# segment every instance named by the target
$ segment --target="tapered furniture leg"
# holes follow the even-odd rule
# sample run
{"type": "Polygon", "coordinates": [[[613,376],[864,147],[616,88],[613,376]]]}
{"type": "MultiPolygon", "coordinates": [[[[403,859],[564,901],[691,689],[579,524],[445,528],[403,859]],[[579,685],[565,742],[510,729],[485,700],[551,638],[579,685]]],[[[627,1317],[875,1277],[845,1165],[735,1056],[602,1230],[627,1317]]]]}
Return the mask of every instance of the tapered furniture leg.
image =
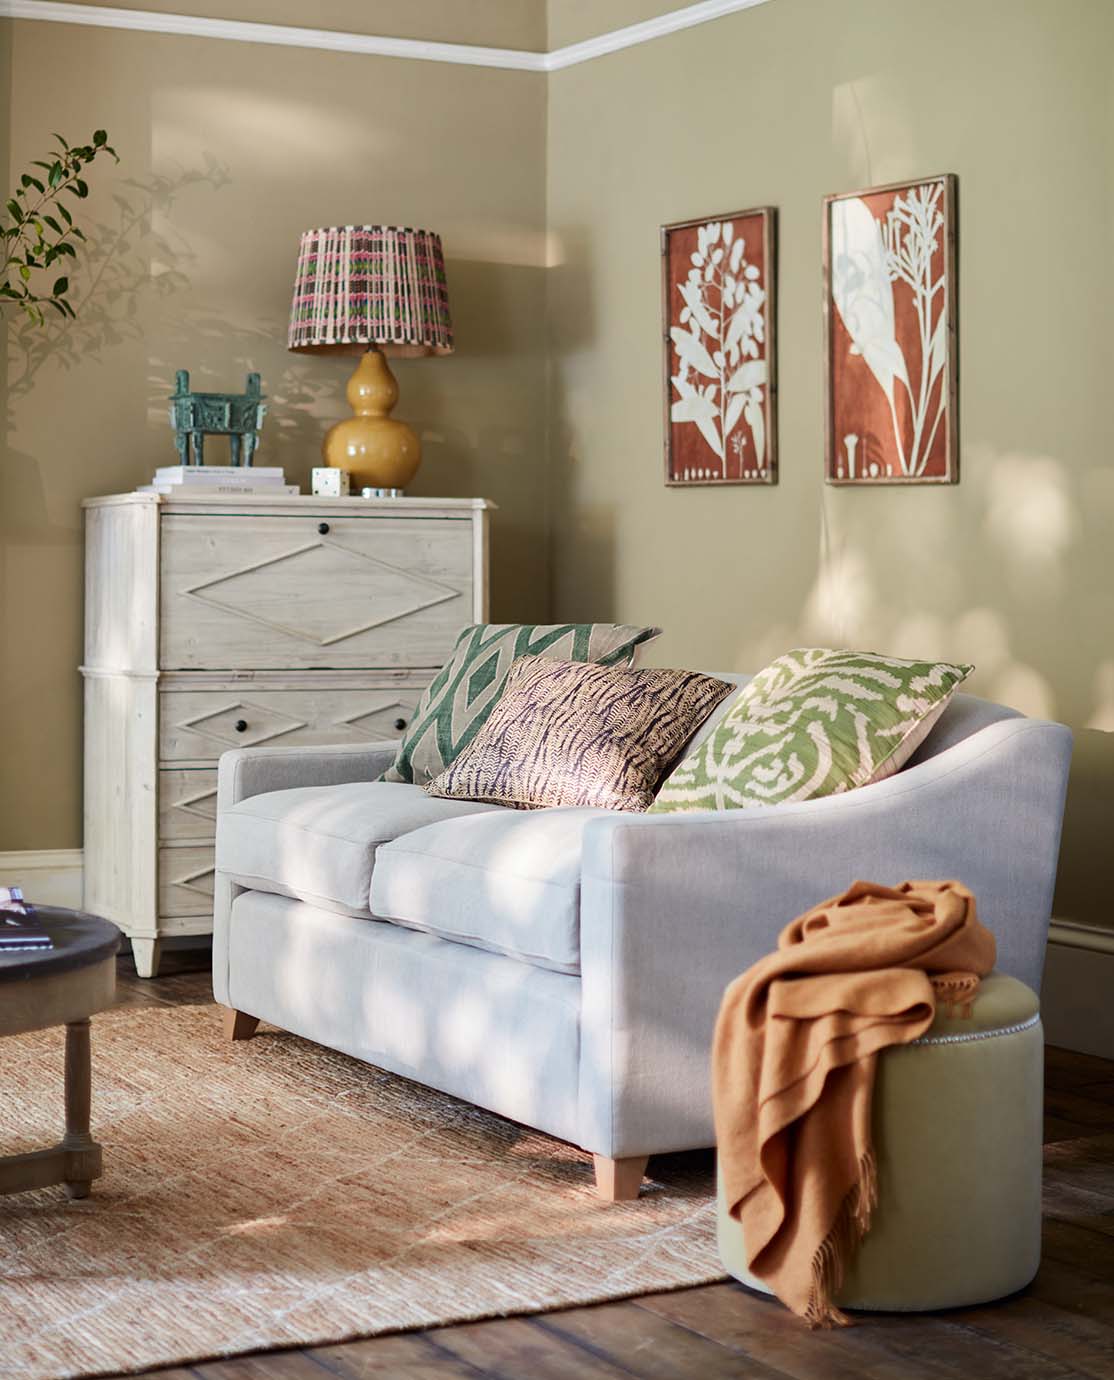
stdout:
{"type": "Polygon", "coordinates": [[[593,1157],[597,1191],[600,1197],[608,1201],[617,1202],[637,1199],[649,1159],[647,1155],[614,1159],[596,1153],[593,1157]]]}
{"type": "Polygon", "coordinates": [[[131,942],[134,961],[138,976],[145,978],[152,978],[157,976],[160,959],[161,945],[160,940],[139,938],[132,938],[131,942]]]}
{"type": "MultiPolygon", "coordinates": [[[[35,906],[35,929],[43,928],[51,941],[50,948],[17,950],[6,954],[0,968],[0,1037],[60,1026],[65,1028],[64,1071],[65,1127],[63,1137],[50,1147],[0,1156],[0,1195],[63,1185],[69,1198],[86,1198],[92,1182],[102,1174],[102,1149],[91,1137],[91,1065],[90,1016],[114,1005],[117,955],[121,936],[117,927],[91,914],[47,906],[35,906]]],[[[0,1085],[0,1102],[8,1091],[0,1085]]]]}
{"type": "Polygon", "coordinates": [[[64,1076],[65,1106],[65,1133],[60,1146],[65,1155],[64,1186],[67,1196],[73,1199],[86,1198],[89,1193],[92,1180],[101,1174],[101,1149],[92,1139],[90,1131],[91,1097],[91,1055],[90,1020],[86,1018],[66,1024],[64,1076]]]}
{"type": "Polygon", "coordinates": [[[223,1026],[225,1038],[232,1041],[249,1040],[256,1032],[260,1018],[252,1016],[246,1013],[230,1008],[224,1008],[223,1019],[223,1026]]]}

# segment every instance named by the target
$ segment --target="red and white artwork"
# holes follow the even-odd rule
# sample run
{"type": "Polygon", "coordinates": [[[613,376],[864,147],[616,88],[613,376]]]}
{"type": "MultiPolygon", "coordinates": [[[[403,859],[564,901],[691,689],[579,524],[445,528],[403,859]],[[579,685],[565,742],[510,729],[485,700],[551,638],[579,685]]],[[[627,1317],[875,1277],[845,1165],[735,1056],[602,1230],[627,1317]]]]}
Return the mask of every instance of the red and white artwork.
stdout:
{"type": "Polygon", "coordinates": [[[776,424],[774,404],[773,279],[774,275],[773,208],[765,208],[669,225],[662,228],[666,411],[666,483],[670,485],[776,483],[776,424]]]}
{"type": "Polygon", "coordinates": [[[955,176],[948,175],[825,198],[825,230],[827,382],[826,478],[833,483],[950,483],[958,479],[955,325],[955,176]]]}

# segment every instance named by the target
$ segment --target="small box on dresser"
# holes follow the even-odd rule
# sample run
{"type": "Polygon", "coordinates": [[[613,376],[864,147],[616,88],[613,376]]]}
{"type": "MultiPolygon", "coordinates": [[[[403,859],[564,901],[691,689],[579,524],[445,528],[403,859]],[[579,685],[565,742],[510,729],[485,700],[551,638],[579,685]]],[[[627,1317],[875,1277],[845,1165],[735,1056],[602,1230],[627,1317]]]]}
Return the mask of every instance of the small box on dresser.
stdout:
{"type": "Polygon", "coordinates": [[[130,938],[140,974],[155,975],[163,937],[211,934],[217,759],[228,747],[372,742],[400,736],[423,689],[446,659],[462,626],[488,618],[487,529],[491,503],[478,499],[161,496],[133,494],[86,500],[84,903],[88,910],[114,921],[130,938]]]}

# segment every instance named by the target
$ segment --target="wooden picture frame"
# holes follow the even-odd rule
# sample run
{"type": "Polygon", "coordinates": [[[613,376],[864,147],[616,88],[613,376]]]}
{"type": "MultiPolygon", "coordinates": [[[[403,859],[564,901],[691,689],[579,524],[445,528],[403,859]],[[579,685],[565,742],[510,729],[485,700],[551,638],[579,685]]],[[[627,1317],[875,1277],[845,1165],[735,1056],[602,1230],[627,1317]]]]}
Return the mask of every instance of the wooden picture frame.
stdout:
{"type": "Polygon", "coordinates": [[[672,223],[661,226],[665,483],[672,488],[742,484],[771,485],[777,483],[776,338],[776,208],[766,206],[672,223]]]}
{"type": "Polygon", "coordinates": [[[825,478],[829,484],[949,484],[959,482],[956,175],[944,174],[826,196],[823,201],[823,313],[825,397],[825,478]]]}

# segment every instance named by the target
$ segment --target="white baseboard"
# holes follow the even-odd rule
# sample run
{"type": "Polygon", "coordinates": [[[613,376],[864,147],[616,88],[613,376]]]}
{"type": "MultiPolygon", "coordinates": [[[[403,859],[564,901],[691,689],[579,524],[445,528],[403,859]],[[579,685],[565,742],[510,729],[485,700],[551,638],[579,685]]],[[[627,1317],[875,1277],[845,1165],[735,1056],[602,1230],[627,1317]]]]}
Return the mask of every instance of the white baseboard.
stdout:
{"type": "Polygon", "coordinates": [[[65,850],[41,850],[0,853],[0,886],[20,885],[27,900],[44,905],[55,905],[72,908],[80,908],[82,904],[82,874],[83,868],[82,849],[65,850]]]}
{"type": "Polygon", "coordinates": [[[1042,1016],[1048,1043],[1076,1051],[1114,1060],[1114,933],[1092,930],[1064,934],[1070,927],[1054,925],[1052,938],[1048,946],[1042,989],[1042,1016]]]}

